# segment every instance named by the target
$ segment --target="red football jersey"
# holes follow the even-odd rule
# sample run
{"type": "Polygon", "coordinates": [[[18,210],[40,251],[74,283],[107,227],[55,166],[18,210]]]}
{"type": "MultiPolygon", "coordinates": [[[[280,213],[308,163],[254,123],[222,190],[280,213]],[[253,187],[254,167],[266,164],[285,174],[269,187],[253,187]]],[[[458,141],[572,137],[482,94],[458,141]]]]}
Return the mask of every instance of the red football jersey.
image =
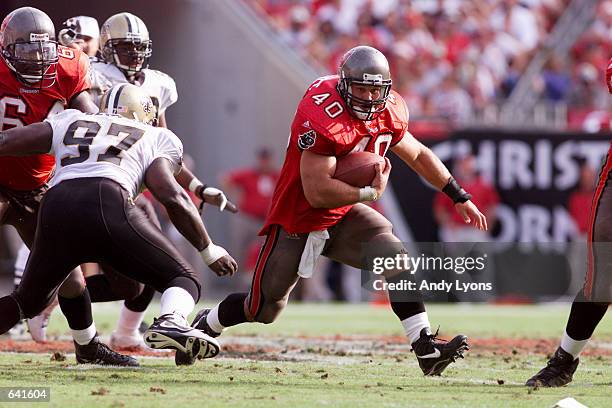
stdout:
{"type": "Polygon", "coordinates": [[[291,128],[291,133],[284,163],[272,200],[272,205],[261,234],[266,234],[270,225],[279,224],[289,233],[304,233],[326,229],[337,223],[350,209],[351,205],[331,209],[323,208],[313,208],[306,200],[301,182],[300,167],[301,152],[307,150],[319,154],[340,157],[355,151],[366,151],[385,156],[389,147],[395,145],[404,137],[408,124],[408,111],[404,101],[398,93],[391,91],[385,110],[378,118],[367,122],[355,118],[349,111],[337,90],[338,76],[334,75],[317,79],[307,90],[297,109],[291,128]]]}
{"type": "MultiPolygon", "coordinates": [[[[31,88],[20,82],[0,57],[0,130],[6,130],[13,127],[23,126],[43,121],[47,117],[65,109],[72,97],[85,90],[89,89],[89,61],[87,55],[76,50],[59,46],[58,50],[59,58],[56,81],[53,86],[43,89],[31,88]]],[[[20,157],[0,157],[0,186],[15,190],[25,191],[35,189],[43,185],[52,174],[55,164],[53,156],[45,154],[20,157]]]]}
{"type": "Polygon", "coordinates": [[[266,218],[271,201],[273,191],[279,177],[277,171],[268,172],[266,173],[254,168],[255,169],[245,169],[234,171],[229,174],[229,178],[233,184],[239,187],[241,191],[241,199],[239,204],[239,208],[241,212],[262,221],[266,218]]]}

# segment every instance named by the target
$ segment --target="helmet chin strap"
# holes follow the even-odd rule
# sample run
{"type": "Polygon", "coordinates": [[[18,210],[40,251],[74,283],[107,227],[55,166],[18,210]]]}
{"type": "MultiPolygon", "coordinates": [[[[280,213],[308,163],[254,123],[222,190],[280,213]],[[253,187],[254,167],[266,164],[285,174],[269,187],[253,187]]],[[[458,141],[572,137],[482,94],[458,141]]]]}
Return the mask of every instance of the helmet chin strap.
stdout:
{"type": "Polygon", "coordinates": [[[361,120],[368,120],[368,118],[373,112],[374,114],[374,109],[372,106],[369,113],[365,112],[361,112],[353,111],[356,117],[361,120]]]}
{"type": "Polygon", "coordinates": [[[138,70],[131,69],[130,66],[125,65],[121,63],[118,54],[115,52],[113,52],[113,58],[116,66],[123,71],[126,76],[130,79],[132,79],[142,68],[142,64],[140,69],[138,70]]]}

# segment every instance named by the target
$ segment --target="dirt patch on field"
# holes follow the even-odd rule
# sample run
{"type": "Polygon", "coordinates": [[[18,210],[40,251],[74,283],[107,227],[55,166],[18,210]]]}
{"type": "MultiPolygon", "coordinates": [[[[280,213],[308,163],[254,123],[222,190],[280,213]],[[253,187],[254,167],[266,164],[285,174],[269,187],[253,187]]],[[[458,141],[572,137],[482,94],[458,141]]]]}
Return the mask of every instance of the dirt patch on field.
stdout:
{"type": "MultiPolygon", "coordinates": [[[[350,364],[377,356],[383,356],[401,359],[410,354],[410,346],[403,336],[340,336],[318,337],[269,337],[247,336],[225,336],[220,339],[222,347],[222,357],[227,358],[245,358],[255,360],[280,361],[328,361],[340,364],[350,364]]],[[[470,339],[470,355],[499,355],[504,356],[532,354],[548,355],[554,351],[558,345],[558,339],[541,339],[492,337],[484,338],[470,339]]],[[[68,340],[51,341],[44,343],[36,343],[32,341],[16,341],[8,339],[0,339],[0,352],[37,353],[74,353],[73,343],[68,340]]],[[[582,354],[589,356],[612,356],[612,343],[601,341],[592,341],[582,354]]],[[[124,349],[120,352],[137,356],[152,356],[157,357],[170,356],[172,352],[159,352],[124,349]]]]}
{"type": "MultiPolygon", "coordinates": [[[[44,343],[37,343],[33,341],[18,341],[7,339],[0,339],[0,352],[34,353],[48,353],[52,355],[55,353],[74,353],[74,345],[72,341],[66,341],[62,340],[54,341],[48,341],[44,343]]],[[[146,351],[130,349],[121,349],[120,351],[124,354],[143,356],[160,356],[169,355],[172,353],[168,351],[158,352],[160,351],[146,351]]]]}

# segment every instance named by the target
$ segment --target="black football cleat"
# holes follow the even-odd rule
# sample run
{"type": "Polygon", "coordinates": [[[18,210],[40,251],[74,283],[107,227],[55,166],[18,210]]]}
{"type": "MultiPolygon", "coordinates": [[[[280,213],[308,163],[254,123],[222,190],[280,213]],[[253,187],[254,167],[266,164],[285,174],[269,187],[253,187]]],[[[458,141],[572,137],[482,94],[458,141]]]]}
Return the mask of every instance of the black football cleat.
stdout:
{"type": "MultiPolygon", "coordinates": [[[[209,336],[213,338],[220,336],[220,333],[213,331],[207,323],[206,319],[211,309],[201,309],[196,315],[191,324],[192,327],[203,332],[209,336]]],[[[175,365],[193,365],[198,357],[196,356],[190,355],[187,353],[177,350],[175,356],[175,365]]]]}
{"type": "Polygon", "coordinates": [[[579,363],[579,358],[574,359],[572,355],[568,353],[559,347],[547,363],[546,367],[542,369],[535,375],[526,382],[526,386],[535,387],[559,387],[564,386],[571,382],[571,381],[579,363]]]}
{"type": "Polygon", "coordinates": [[[425,375],[428,376],[440,375],[445,369],[449,365],[458,358],[463,358],[463,352],[469,349],[466,336],[459,335],[448,341],[437,338],[438,332],[431,334],[429,328],[423,328],[420,333],[420,338],[411,345],[414,352],[418,360],[419,365],[425,375]]]}
{"type": "Polygon", "coordinates": [[[214,338],[197,329],[191,327],[183,317],[176,314],[165,314],[156,319],[144,334],[145,343],[150,347],[154,349],[172,349],[184,353],[187,357],[195,359],[197,358],[202,359],[215,357],[220,352],[220,345],[214,338]]]}
{"type": "Polygon", "coordinates": [[[138,367],[139,365],[138,361],[134,358],[130,356],[121,354],[113,350],[99,340],[100,339],[96,336],[86,345],[80,345],[74,341],[76,359],[79,364],[88,364],[105,365],[127,367],[138,367]]]}

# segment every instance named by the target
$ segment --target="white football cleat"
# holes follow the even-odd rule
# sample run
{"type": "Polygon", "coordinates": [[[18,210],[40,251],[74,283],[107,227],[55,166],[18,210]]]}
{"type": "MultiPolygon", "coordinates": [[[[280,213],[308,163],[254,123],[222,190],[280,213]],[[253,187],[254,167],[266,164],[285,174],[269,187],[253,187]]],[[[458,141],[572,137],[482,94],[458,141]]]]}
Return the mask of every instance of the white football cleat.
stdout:
{"type": "Polygon", "coordinates": [[[32,338],[35,342],[39,343],[43,343],[47,341],[46,334],[50,315],[44,312],[39,315],[33,318],[26,320],[29,331],[32,338]]]}
{"type": "Polygon", "coordinates": [[[22,341],[30,340],[30,336],[28,332],[28,328],[25,320],[20,320],[15,326],[8,331],[8,335],[11,340],[22,341]]]}
{"type": "Polygon", "coordinates": [[[220,346],[218,342],[212,337],[199,330],[192,328],[187,322],[184,317],[177,314],[165,314],[154,320],[154,322],[145,333],[144,337],[146,344],[152,348],[161,349],[171,349],[183,352],[190,358],[195,357],[201,359],[212,358],[219,354],[220,346]]]}
{"type": "Polygon", "coordinates": [[[153,352],[158,352],[163,351],[150,348],[144,341],[143,336],[138,330],[126,334],[119,332],[116,330],[111,333],[109,344],[111,348],[116,349],[130,349],[153,352]]]}
{"type": "Polygon", "coordinates": [[[42,343],[47,341],[46,334],[49,321],[51,315],[53,311],[58,304],[57,296],[52,303],[43,310],[39,315],[32,318],[26,320],[27,325],[33,340],[38,343],[42,343]]]}

